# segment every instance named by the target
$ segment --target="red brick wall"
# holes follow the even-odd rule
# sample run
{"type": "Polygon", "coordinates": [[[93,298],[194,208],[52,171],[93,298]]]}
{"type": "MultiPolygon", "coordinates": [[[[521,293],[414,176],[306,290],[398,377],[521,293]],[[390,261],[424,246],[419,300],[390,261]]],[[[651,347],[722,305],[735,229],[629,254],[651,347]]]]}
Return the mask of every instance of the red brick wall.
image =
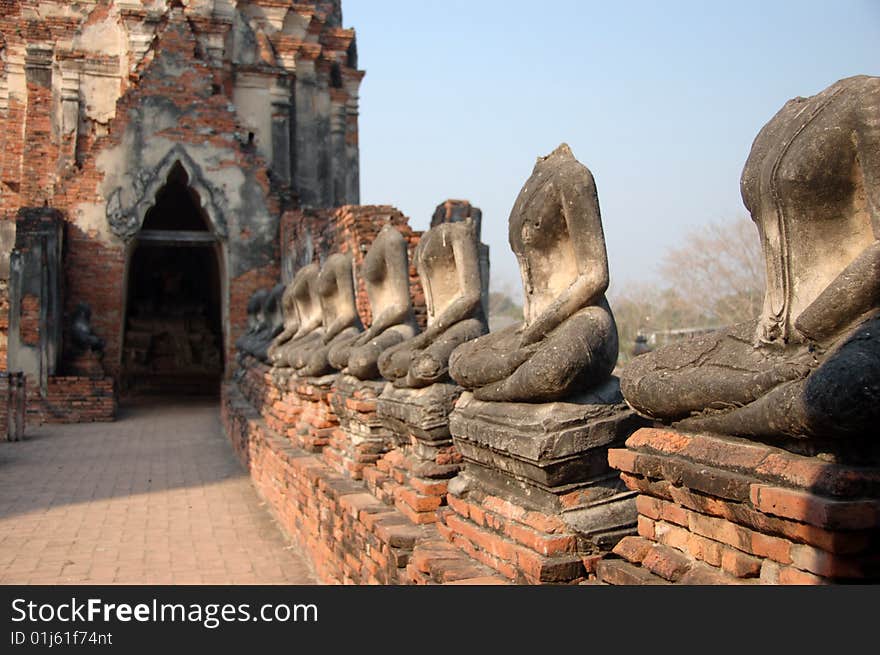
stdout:
{"type": "Polygon", "coordinates": [[[52,136],[52,122],[51,115],[52,93],[51,86],[33,83],[29,80],[27,85],[28,101],[25,120],[24,150],[22,155],[23,171],[21,182],[21,205],[32,206],[41,206],[50,199],[53,180],[53,168],[49,163],[57,161],[58,151],[52,136]]]}
{"type": "Polygon", "coordinates": [[[296,445],[301,439],[278,432],[278,415],[298,416],[301,424],[307,411],[298,406],[297,391],[279,387],[265,367],[254,364],[247,374],[246,397],[235,383],[224,384],[221,414],[226,433],[259,493],[285,532],[307,551],[322,583],[367,584],[412,584],[447,583],[500,584],[503,579],[444,540],[434,525],[415,525],[403,513],[373,496],[363,482],[352,480],[333,469],[320,452],[307,452],[296,445]]]}
{"type": "Polygon", "coordinates": [[[28,380],[27,389],[27,420],[29,424],[52,423],[72,423],[102,421],[114,421],[116,412],[116,400],[113,379],[66,376],[48,377],[48,392],[46,398],[42,397],[38,388],[28,380]]]}

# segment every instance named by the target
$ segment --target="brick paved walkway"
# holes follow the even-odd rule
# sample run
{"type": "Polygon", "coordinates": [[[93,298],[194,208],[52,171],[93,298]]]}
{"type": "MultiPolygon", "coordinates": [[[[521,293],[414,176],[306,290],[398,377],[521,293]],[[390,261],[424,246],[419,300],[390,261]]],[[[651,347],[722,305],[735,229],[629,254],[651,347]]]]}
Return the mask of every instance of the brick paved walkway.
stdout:
{"type": "Polygon", "coordinates": [[[297,548],[290,547],[258,497],[221,432],[217,404],[205,402],[165,405],[152,402],[123,410],[117,423],[30,427],[25,442],[0,444],[0,583],[50,584],[73,583],[179,584],[314,584],[313,572],[297,548]]]}

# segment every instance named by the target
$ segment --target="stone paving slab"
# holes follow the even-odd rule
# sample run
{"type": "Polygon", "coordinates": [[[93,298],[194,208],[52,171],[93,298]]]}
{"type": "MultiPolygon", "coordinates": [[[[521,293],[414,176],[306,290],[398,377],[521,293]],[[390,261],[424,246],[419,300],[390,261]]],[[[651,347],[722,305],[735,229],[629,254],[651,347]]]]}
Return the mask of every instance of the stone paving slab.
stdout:
{"type": "Polygon", "coordinates": [[[122,410],[118,422],[28,427],[25,442],[0,443],[0,584],[315,584],[315,577],[307,558],[285,538],[261,502],[221,432],[217,401],[198,400],[189,402],[150,400],[122,410]]]}

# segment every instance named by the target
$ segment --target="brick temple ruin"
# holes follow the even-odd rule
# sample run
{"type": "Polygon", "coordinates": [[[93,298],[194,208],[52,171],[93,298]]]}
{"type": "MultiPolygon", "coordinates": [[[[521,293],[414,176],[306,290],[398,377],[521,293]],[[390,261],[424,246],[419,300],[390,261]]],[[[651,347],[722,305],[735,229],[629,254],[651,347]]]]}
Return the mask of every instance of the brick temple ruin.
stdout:
{"type": "Polygon", "coordinates": [[[0,6],[0,130],[2,134],[0,215],[11,227],[3,234],[5,253],[13,252],[13,266],[4,283],[4,302],[15,301],[3,339],[2,360],[32,381],[29,412],[46,420],[112,419],[115,397],[132,389],[178,385],[185,388],[216,387],[234,359],[233,343],[244,326],[246,300],[256,289],[278,280],[287,252],[281,252],[279,233],[303,222],[302,212],[309,211],[318,250],[340,237],[326,209],[357,204],[359,191],[357,113],[360,80],[354,31],[342,28],[339,2],[306,3],[209,1],[197,2],[38,2],[5,0],[0,6]],[[104,343],[100,359],[76,346],[68,331],[76,306],[82,302],[91,308],[91,327],[104,343]]]}
{"type": "Polygon", "coordinates": [[[16,441],[36,422],[113,421],[119,402],[148,393],[218,393],[224,430],[258,492],[284,531],[310,555],[321,581],[354,584],[796,584],[880,581],[880,458],[876,444],[880,391],[876,287],[878,207],[876,129],[880,98],[878,78],[849,77],[814,97],[789,102],[761,133],[743,172],[743,196],[763,239],[770,287],[761,318],[640,355],[616,377],[617,331],[605,294],[608,272],[597,193],[591,173],[564,144],[538,162],[510,212],[510,243],[521,265],[526,305],[523,325],[488,331],[489,249],[480,241],[482,212],[465,200],[443,200],[423,233],[393,206],[359,206],[358,91],[361,80],[354,30],[342,27],[341,1],[239,0],[0,0],[0,432],[16,441]],[[820,174],[813,152],[834,152],[835,176],[820,174]],[[835,249],[815,249],[815,242],[831,238],[835,249]]]}

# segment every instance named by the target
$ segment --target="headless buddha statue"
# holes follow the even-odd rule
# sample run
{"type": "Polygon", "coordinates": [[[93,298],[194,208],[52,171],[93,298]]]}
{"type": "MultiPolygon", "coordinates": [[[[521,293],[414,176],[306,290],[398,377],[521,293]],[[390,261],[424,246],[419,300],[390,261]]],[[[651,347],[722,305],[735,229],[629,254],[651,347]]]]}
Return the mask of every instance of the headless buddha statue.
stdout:
{"type": "Polygon", "coordinates": [[[319,376],[334,372],[328,358],[333,348],[345,348],[362,332],[363,328],[357,311],[353,277],[353,264],[351,255],[338,253],[328,257],[317,278],[317,288],[321,304],[323,329],[320,341],[313,344],[303,356],[303,365],[297,368],[297,374],[304,377],[319,376]]]}
{"type": "Polygon", "coordinates": [[[378,362],[380,373],[397,387],[408,388],[420,388],[448,380],[449,355],[459,345],[486,333],[487,329],[482,300],[482,277],[478,251],[479,231],[479,219],[469,215],[452,217],[454,222],[437,224],[423,234],[414,254],[419,277],[425,293],[427,309],[427,326],[425,331],[386,350],[380,356],[378,362]]]}
{"type": "Polygon", "coordinates": [[[265,317],[263,313],[263,307],[270,290],[265,289],[261,289],[254,292],[248,301],[246,309],[247,311],[247,323],[245,332],[236,340],[236,346],[239,351],[244,354],[251,354],[254,339],[256,334],[265,327],[265,317]]]}
{"type": "Polygon", "coordinates": [[[678,423],[682,428],[745,436],[834,438],[877,435],[880,407],[880,238],[880,77],[857,76],[839,81],[813,97],[790,99],[757,135],[740,179],[743,199],[759,231],[766,265],[767,287],[762,313],[759,319],[639,356],[623,371],[621,388],[629,404],[644,415],[678,423]]]}
{"type": "Polygon", "coordinates": [[[311,347],[321,342],[323,331],[321,305],[317,287],[317,279],[320,268],[316,262],[299,269],[291,283],[291,292],[299,320],[298,328],[285,344],[281,345],[274,353],[274,366],[286,368],[288,367],[296,369],[304,366],[311,347]]]}
{"type": "Polygon", "coordinates": [[[339,370],[347,368],[348,373],[361,380],[379,379],[378,359],[384,351],[414,336],[418,331],[413,311],[410,295],[409,267],[406,242],[401,234],[393,225],[387,224],[382,229],[365,256],[361,269],[373,315],[371,326],[348,345],[332,349],[329,358],[332,365],[339,370]]]}
{"type": "Polygon", "coordinates": [[[475,339],[457,348],[450,358],[450,374],[457,383],[470,390],[478,401],[547,402],[600,385],[608,380],[615,365],[618,353],[617,329],[604,294],[609,282],[606,251],[596,188],[591,172],[576,160],[566,144],[562,144],[548,156],[539,159],[515,202],[509,218],[509,243],[519,262],[524,290],[524,322],[475,339]]]}
{"type": "Polygon", "coordinates": [[[281,348],[290,342],[299,329],[300,321],[295,301],[293,281],[285,287],[281,300],[282,324],[282,329],[269,346],[267,350],[267,356],[268,360],[273,366],[279,364],[281,348]]]}
{"type": "Polygon", "coordinates": [[[105,341],[96,335],[91,324],[91,307],[87,303],[79,302],[76,307],[72,316],[70,332],[74,352],[83,352],[87,351],[98,352],[103,352],[105,345],[105,341]]]}
{"type": "Polygon", "coordinates": [[[262,362],[268,361],[268,350],[274,339],[283,330],[283,316],[281,302],[285,288],[283,284],[278,284],[270,290],[263,307],[263,313],[266,321],[263,329],[254,335],[252,354],[262,362]]]}

